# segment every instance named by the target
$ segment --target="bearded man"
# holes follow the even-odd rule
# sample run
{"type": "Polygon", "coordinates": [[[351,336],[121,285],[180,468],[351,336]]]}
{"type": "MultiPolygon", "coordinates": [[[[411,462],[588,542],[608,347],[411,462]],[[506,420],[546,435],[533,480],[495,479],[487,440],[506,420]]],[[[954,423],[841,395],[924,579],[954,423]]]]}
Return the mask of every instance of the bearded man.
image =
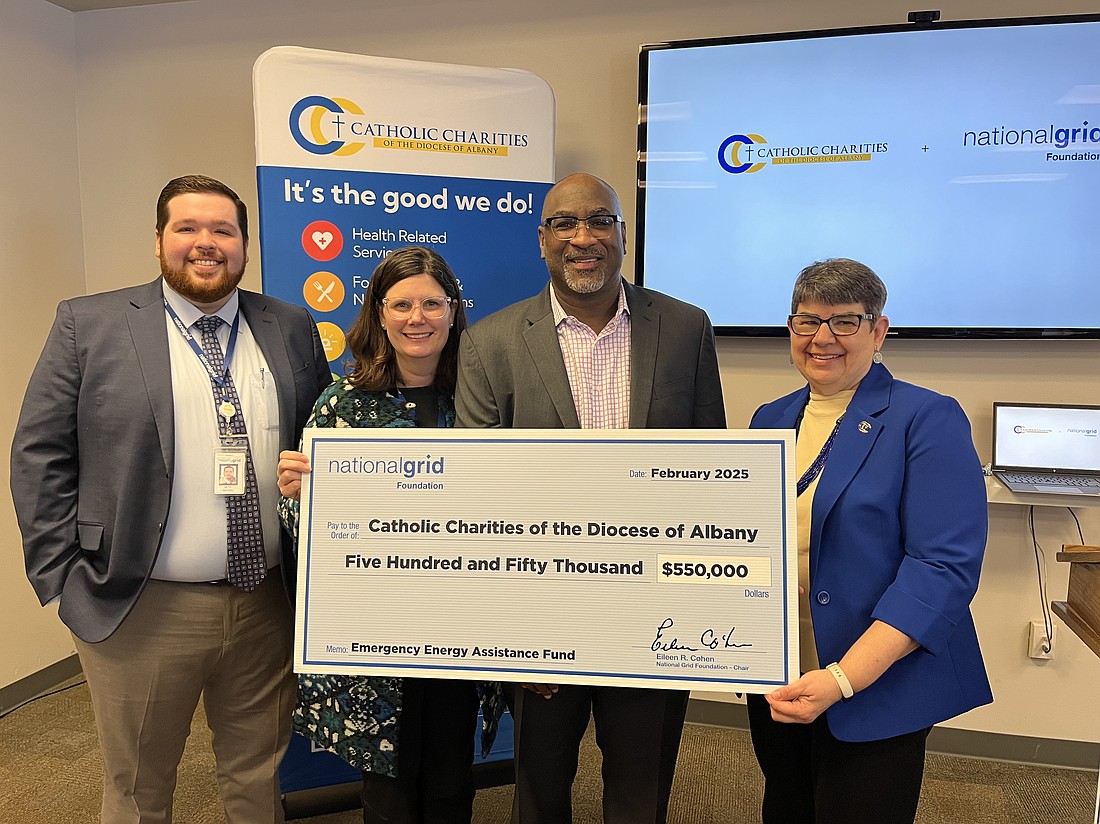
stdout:
{"type": "Polygon", "coordinates": [[[148,284],[62,301],[26,393],[12,446],[11,480],[29,579],[43,605],[58,602],[60,619],[69,627],[89,685],[104,766],[103,823],[170,822],[177,769],[200,695],[204,700],[227,823],[283,822],[277,769],[289,741],[295,682],[291,669],[293,548],[278,524],[276,470],[279,450],[295,447],[314,401],[331,377],[315,324],[305,309],[238,288],[248,259],[247,207],[230,187],[212,178],[194,175],[169,181],[158,199],[155,241],[162,276],[148,284]],[[232,484],[221,482],[227,465],[234,467],[232,484]]]}
{"type": "MultiPolygon", "coordinates": [[[[621,271],[627,235],[619,197],[607,182],[588,174],[574,174],[558,182],[547,194],[537,235],[550,282],[538,295],[507,307],[468,328],[461,337],[456,395],[456,426],[478,428],[726,428],[724,405],[711,323],[702,309],[623,280],[621,271]]],[[[514,699],[516,784],[512,824],[572,824],[571,794],[581,738],[593,718],[602,758],[604,824],[664,824],[688,697],[685,691],[593,685],[522,684],[514,699]]]]}

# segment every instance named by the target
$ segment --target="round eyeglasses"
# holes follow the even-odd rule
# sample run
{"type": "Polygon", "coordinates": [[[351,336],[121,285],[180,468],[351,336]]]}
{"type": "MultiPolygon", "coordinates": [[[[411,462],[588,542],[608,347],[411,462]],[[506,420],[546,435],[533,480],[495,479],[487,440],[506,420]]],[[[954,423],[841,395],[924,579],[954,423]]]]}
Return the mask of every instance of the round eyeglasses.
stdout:
{"type": "Polygon", "coordinates": [[[569,240],[574,239],[582,223],[591,237],[597,239],[605,239],[611,235],[616,225],[623,222],[623,218],[619,215],[605,214],[598,214],[583,218],[566,215],[547,217],[543,222],[558,240],[569,240]]]}
{"type": "Polygon", "coordinates": [[[395,320],[405,320],[411,317],[415,308],[419,306],[422,316],[429,319],[438,319],[444,317],[447,313],[454,298],[446,296],[424,298],[418,301],[402,298],[383,298],[382,303],[385,311],[389,317],[395,320]]]}
{"type": "Polygon", "coordinates": [[[787,325],[792,333],[799,336],[811,336],[817,333],[822,324],[827,324],[833,335],[840,337],[853,335],[859,331],[863,320],[874,321],[875,315],[871,313],[851,313],[835,315],[829,318],[823,318],[810,314],[792,314],[788,316],[787,325]]]}

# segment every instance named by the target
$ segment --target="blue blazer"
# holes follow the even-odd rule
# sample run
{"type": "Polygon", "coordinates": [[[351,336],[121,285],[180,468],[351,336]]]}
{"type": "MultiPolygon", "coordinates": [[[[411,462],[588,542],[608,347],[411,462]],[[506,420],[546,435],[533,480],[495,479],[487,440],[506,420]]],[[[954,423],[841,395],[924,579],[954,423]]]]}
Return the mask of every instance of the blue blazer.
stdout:
{"type": "MultiPolygon", "coordinates": [[[[955,399],[894,379],[886,368],[875,363],[855,392],[817,486],[812,506],[810,584],[809,598],[819,660],[823,665],[840,659],[876,618],[915,639],[921,646],[893,665],[871,686],[829,708],[825,718],[838,740],[875,741],[928,727],[993,700],[969,607],[977,587],[987,534],[987,506],[983,476],[965,414],[955,399]]],[[[809,386],[757,409],[750,428],[793,428],[809,398],[809,386]]]]}

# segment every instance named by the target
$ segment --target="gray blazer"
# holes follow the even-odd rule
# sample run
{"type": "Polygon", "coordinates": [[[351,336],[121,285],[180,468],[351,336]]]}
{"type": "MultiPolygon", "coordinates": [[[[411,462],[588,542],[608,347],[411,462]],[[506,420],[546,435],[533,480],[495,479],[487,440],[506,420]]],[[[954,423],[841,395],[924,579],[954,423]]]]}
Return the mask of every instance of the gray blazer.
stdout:
{"type": "MultiPolygon", "coordinates": [[[[11,487],[23,543],[28,577],[43,604],[61,595],[60,617],[77,636],[93,644],[111,635],[130,611],[148,579],[159,550],[171,500],[174,459],[174,420],[170,360],[160,278],[145,285],[63,301],[29,384],[13,440],[11,460],[11,487]]],[[[240,290],[240,308],[276,380],[280,413],[280,449],[294,448],[315,400],[332,378],[314,322],[306,310],[266,296],[240,290]]],[[[289,595],[293,587],[293,545],[284,533],[282,568],[289,595]]],[[[275,471],[275,467],[257,467],[257,471],[275,471]]]]}
{"type": "MultiPolygon", "coordinates": [[[[580,426],[558,340],[548,290],[499,311],[468,328],[461,337],[456,402],[456,427],[576,428],[580,426]]],[[[631,394],[629,420],[631,428],[726,428],[726,422],[712,327],[706,314],[697,307],[623,281],[631,319],[631,394]]]]}

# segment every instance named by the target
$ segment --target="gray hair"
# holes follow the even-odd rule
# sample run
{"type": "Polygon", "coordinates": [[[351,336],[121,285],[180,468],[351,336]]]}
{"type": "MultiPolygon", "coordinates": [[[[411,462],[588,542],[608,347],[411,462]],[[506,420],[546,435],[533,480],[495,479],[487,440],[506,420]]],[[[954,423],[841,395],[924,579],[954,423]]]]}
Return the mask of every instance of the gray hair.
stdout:
{"type": "Polygon", "coordinates": [[[845,258],[833,258],[816,262],[804,268],[797,277],[793,290],[791,312],[796,313],[801,303],[816,302],[828,305],[837,305],[855,303],[861,304],[866,312],[873,314],[876,318],[881,317],[887,297],[887,290],[881,279],[867,266],[857,261],[845,258]]]}

